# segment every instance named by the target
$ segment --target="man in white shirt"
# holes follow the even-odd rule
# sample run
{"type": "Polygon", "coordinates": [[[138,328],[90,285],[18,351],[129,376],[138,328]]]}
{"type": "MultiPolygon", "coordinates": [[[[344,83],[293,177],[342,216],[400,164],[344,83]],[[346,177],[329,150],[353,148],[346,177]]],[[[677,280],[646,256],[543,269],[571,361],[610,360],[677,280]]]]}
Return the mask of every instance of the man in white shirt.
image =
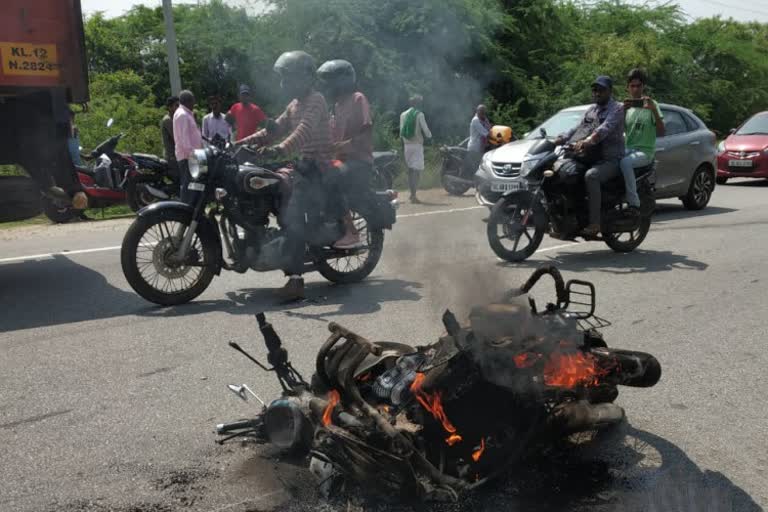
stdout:
{"type": "Polygon", "coordinates": [[[421,109],[423,99],[419,94],[410,98],[410,108],[400,115],[400,135],[404,145],[404,156],[409,175],[410,201],[415,204],[420,202],[416,195],[421,173],[424,169],[424,138],[431,139],[432,135],[426,122],[425,117],[421,109]]]}
{"type": "Polygon", "coordinates": [[[212,140],[217,134],[226,141],[230,140],[232,127],[226,120],[221,110],[221,99],[217,96],[212,96],[208,98],[209,103],[210,113],[204,116],[202,123],[202,134],[205,139],[212,140]]]}

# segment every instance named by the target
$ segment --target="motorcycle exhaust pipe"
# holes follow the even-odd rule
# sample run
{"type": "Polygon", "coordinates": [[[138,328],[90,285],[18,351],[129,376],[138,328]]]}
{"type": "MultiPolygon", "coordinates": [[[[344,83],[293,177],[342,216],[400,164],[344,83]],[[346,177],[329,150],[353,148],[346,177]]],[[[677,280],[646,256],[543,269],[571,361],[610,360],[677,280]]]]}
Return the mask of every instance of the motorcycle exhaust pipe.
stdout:
{"type": "Polygon", "coordinates": [[[596,429],[602,429],[619,423],[625,419],[624,409],[612,403],[591,404],[585,400],[563,403],[554,408],[550,425],[554,428],[565,435],[596,429]]]}

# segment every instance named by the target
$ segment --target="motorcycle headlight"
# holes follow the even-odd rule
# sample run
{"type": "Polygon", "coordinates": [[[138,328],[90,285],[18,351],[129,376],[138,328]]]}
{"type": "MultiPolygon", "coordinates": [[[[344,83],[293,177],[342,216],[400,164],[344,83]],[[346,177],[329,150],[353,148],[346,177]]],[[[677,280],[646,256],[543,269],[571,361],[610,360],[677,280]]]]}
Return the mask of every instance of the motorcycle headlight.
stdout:
{"type": "Polygon", "coordinates": [[[525,177],[528,173],[532,171],[539,162],[541,160],[538,158],[531,158],[523,161],[521,166],[520,175],[521,177],[525,177]]]}
{"type": "Polygon", "coordinates": [[[195,180],[208,173],[208,152],[203,149],[198,149],[193,152],[188,161],[190,176],[195,180]]]}

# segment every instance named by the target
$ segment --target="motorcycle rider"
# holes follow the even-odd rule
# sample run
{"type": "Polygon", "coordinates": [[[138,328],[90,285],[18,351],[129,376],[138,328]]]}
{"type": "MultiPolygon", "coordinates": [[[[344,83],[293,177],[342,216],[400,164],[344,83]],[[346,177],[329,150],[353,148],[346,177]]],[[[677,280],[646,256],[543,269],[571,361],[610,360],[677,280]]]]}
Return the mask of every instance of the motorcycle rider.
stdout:
{"type": "MultiPolygon", "coordinates": [[[[356,73],[352,64],[345,60],[332,60],[326,62],[318,68],[317,75],[327,99],[333,104],[333,116],[331,121],[334,155],[344,165],[335,168],[328,174],[330,178],[327,182],[331,187],[335,185],[344,196],[363,196],[368,191],[371,177],[373,173],[373,124],[368,101],[364,94],[356,90],[356,73]]],[[[346,212],[344,216],[345,235],[333,245],[336,249],[350,249],[361,245],[359,234],[353,223],[351,213],[345,204],[346,212]]]]}
{"type": "Polygon", "coordinates": [[[590,169],[584,174],[589,200],[589,225],[583,230],[586,236],[596,236],[601,231],[601,184],[619,176],[620,172],[619,164],[625,153],[624,138],[624,106],[612,98],[613,82],[609,76],[598,76],[590,87],[595,104],[588,109],[579,125],[557,137],[556,144],[561,145],[577,134],[582,134],[586,128],[590,134],[575,142],[574,152],[578,155],[597,155],[590,158],[590,169]]]}
{"type": "Polygon", "coordinates": [[[263,129],[250,136],[237,141],[237,145],[248,144],[260,146],[258,152],[265,158],[281,158],[296,153],[301,157],[296,166],[299,176],[294,180],[292,192],[283,212],[283,221],[286,227],[286,241],[284,245],[284,252],[287,262],[284,271],[290,278],[279,293],[284,300],[289,301],[304,299],[304,258],[306,243],[306,215],[316,209],[317,203],[322,200],[322,186],[317,184],[320,180],[320,174],[329,168],[332,155],[332,148],[328,108],[324,96],[315,90],[316,67],[314,58],[301,50],[282,53],[274,65],[274,69],[281,79],[280,85],[282,90],[291,101],[269,130],[263,129]],[[279,144],[269,145],[274,138],[285,137],[279,144]]]}
{"type": "Polygon", "coordinates": [[[640,201],[637,191],[634,167],[648,164],[654,160],[655,152],[656,138],[664,136],[665,128],[663,121],[663,116],[656,101],[643,94],[647,78],[645,72],[640,69],[632,69],[627,76],[627,88],[630,98],[624,102],[627,153],[620,163],[621,170],[625,183],[626,200],[634,212],[639,211],[640,201]],[[639,108],[632,106],[633,100],[643,100],[643,106],[639,108]]]}

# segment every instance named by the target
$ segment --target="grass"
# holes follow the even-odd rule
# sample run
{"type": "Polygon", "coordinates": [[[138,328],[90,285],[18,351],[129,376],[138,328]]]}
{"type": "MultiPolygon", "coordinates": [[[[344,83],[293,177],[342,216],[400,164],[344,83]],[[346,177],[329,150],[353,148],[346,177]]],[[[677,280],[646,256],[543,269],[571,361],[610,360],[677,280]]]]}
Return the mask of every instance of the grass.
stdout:
{"type": "MultiPolygon", "coordinates": [[[[129,217],[133,215],[133,211],[126,205],[116,205],[101,209],[87,209],[84,213],[93,221],[97,221],[129,217]]],[[[4,223],[0,223],[0,229],[9,229],[39,225],[49,225],[53,223],[44,215],[40,215],[29,219],[4,223]]]]}

